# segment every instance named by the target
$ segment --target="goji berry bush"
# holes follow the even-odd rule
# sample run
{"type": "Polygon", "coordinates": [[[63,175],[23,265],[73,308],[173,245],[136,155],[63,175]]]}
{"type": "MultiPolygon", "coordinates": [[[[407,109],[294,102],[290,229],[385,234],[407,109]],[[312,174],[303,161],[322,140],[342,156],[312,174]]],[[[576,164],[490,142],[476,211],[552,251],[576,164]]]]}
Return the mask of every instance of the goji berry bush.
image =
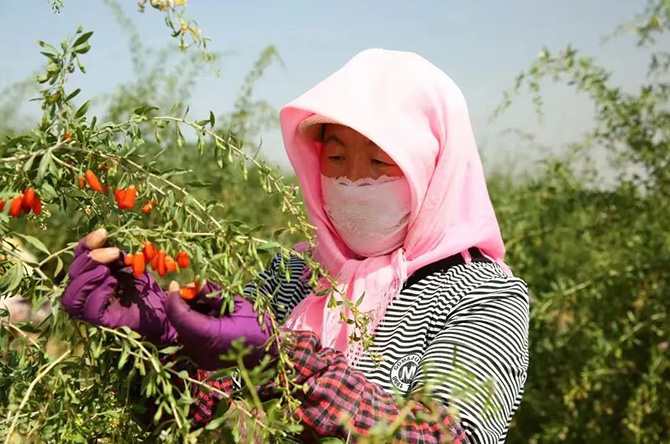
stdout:
{"type": "MultiPolygon", "coordinates": [[[[289,236],[310,237],[310,229],[295,198],[295,186],[284,183],[277,172],[247,153],[242,140],[229,129],[217,131],[214,113],[203,120],[188,120],[188,111],[178,104],[163,116],[155,106],[138,106],[123,120],[103,123],[89,113],[89,101],[80,100],[80,89],[68,90],[68,77],[85,71],[83,57],[89,50],[91,33],[80,29],[58,47],[39,41],[40,50],[47,60],[46,72],[38,78],[43,116],[35,130],[2,141],[0,167],[0,231],[2,243],[0,290],[3,296],[24,296],[36,307],[51,306],[50,317],[41,324],[3,322],[0,337],[2,348],[2,371],[0,378],[3,416],[0,435],[12,441],[88,442],[98,438],[112,442],[157,439],[170,442],[194,438],[202,432],[189,430],[188,414],[192,384],[201,384],[162,358],[175,352],[175,347],[158,350],[131,331],[98,328],[74,321],[58,305],[67,281],[66,270],[77,239],[98,226],[107,228],[111,243],[126,252],[125,260],[137,277],[149,268],[164,285],[172,278],[186,284],[198,274],[223,285],[225,297],[241,293],[243,284],[259,272],[274,253],[295,254],[278,242],[289,236]],[[255,192],[276,193],[275,204],[293,222],[280,233],[263,238],[256,227],[227,219],[225,203],[205,200],[193,194],[212,185],[203,182],[201,163],[213,164],[231,174],[256,180],[255,192]],[[192,168],[161,167],[155,159],[173,149],[188,151],[192,168]],[[61,245],[48,239],[54,231],[61,245]],[[147,149],[146,134],[155,141],[147,149]],[[181,380],[184,390],[180,390],[174,380],[181,380]],[[146,410],[151,409],[153,417],[146,419],[146,410]]],[[[286,434],[292,430],[290,383],[284,384],[285,394],[261,422],[238,402],[237,411],[247,412],[240,421],[286,434]]],[[[253,386],[269,377],[261,368],[244,373],[253,386]]],[[[278,376],[286,371],[287,358],[282,353],[275,369],[278,376]]],[[[261,313],[267,309],[267,300],[256,300],[261,313]]],[[[192,297],[184,287],[184,298],[192,297]]]]}
{"type": "MultiPolygon", "coordinates": [[[[241,428],[253,434],[286,436],[301,429],[291,414],[296,407],[289,359],[281,344],[279,358],[269,368],[239,369],[250,391],[235,403],[236,419],[224,424],[225,411],[204,430],[191,431],[188,415],[194,385],[208,387],[179,368],[184,357],[164,359],[179,350],[177,345],[158,350],[128,329],[99,328],[71,319],[58,304],[67,283],[67,268],[78,239],[99,226],[107,229],[110,243],[125,251],[124,260],[136,277],[149,270],[165,288],[173,278],[184,285],[198,276],[221,284],[224,300],[231,301],[274,255],[302,255],[316,270],[320,268],[305,255],[287,248],[297,239],[312,242],[313,234],[297,197],[297,188],[253,154],[243,139],[251,130],[254,103],[249,103],[253,83],[277,55],[272,47],[263,52],[248,76],[232,113],[217,126],[214,112],[199,120],[190,120],[188,107],[176,102],[167,112],[145,103],[135,103],[124,112],[114,102],[109,113],[115,120],[102,122],[89,111],[91,101],[80,99],[84,92],[67,88],[69,77],[85,73],[84,61],[93,33],[79,28],[73,37],[63,41],[59,47],[40,41],[39,49],[47,61],[45,73],[37,78],[43,119],[32,131],[12,135],[2,142],[0,166],[0,233],[2,237],[0,291],[4,297],[23,296],[35,307],[48,307],[50,314],[41,324],[3,320],[0,335],[2,358],[0,382],[4,420],[0,424],[1,434],[11,441],[89,442],[96,439],[110,441],[191,441],[211,430],[236,435],[241,428]],[[253,388],[275,377],[281,396],[261,406],[253,388]]],[[[258,294],[254,302],[261,315],[269,308],[267,299],[258,294]]],[[[231,361],[242,363],[244,348],[231,351],[231,361]]],[[[191,300],[195,295],[192,287],[183,287],[181,296],[191,300]]],[[[356,323],[363,329],[365,321],[351,304],[356,323]]],[[[280,344],[277,326],[273,320],[273,340],[280,344]]],[[[369,343],[369,335],[359,335],[369,343]]]]}

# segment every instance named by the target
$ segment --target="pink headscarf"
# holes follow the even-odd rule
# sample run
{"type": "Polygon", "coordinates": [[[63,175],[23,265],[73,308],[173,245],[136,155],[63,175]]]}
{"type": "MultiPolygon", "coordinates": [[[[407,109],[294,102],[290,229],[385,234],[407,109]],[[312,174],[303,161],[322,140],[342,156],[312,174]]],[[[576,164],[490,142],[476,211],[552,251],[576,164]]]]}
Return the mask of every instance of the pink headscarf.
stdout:
{"type": "MultiPolygon", "coordinates": [[[[374,331],[406,279],[419,268],[461,252],[469,262],[468,248],[477,247],[489,257],[504,266],[504,245],[489,196],[464,97],[458,87],[444,72],[414,53],[376,49],[369,49],[358,54],[339,70],[282,109],[280,119],[285,147],[302,189],[310,221],[316,228],[316,247],[313,257],[335,276],[346,298],[353,301],[365,294],[359,310],[373,312],[370,333],[374,331]],[[298,132],[298,125],[313,113],[332,119],[361,133],[382,148],[401,168],[408,180],[412,196],[412,207],[407,236],[403,247],[387,255],[358,260],[342,241],[324,211],[320,180],[320,144],[302,137],[298,132]]],[[[353,326],[340,322],[340,310],[327,308],[327,297],[308,295],[292,312],[287,322],[288,327],[295,330],[311,330],[320,337],[324,346],[338,349],[346,354],[351,364],[360,359],[360,343],[349,344],[353,326]]]]}

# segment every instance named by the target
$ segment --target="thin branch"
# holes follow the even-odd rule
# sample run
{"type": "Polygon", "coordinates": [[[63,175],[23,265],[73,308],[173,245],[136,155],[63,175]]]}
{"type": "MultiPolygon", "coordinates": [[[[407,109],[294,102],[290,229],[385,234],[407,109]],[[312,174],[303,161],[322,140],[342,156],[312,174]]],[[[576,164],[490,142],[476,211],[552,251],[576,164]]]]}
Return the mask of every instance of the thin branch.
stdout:
{"type": "Polygon", "coordinates": [[[16,414],[13,419],[13,421],[9,429],[5,440],[5,444],[9,444],[12,437],[13,432],[16,426],[17,422],[19,418],[19,414],[22,409],[28,401],[31,393],[39,381],[45,376],[57,365],[62,361],[72,352],[69,348],[67,351],[63,353],[60,357],[55,360],[39,373],[29,386],[17,409],[16,414]]]}
{"type": "Polygon", "coordinates": [[[40,345],[36,342],[25,332],[11,323],[10,321],[0,320],[0,326],[7,328],[7,327],[13,330],[26,340],[32,345],[38,348],[41,348],[40,345]]]}

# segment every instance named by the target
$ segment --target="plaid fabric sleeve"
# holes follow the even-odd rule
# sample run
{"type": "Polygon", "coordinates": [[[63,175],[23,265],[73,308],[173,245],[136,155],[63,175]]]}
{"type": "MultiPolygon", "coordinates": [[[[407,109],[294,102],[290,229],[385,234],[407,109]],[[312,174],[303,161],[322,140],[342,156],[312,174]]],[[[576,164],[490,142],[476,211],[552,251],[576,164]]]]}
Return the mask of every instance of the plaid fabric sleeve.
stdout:
{"type": "Polygon", "coordinates": [[[298,383],[306,383],[308,387],[307,392],[298,394],[301,398],[301,405],[296,414],[314,437],[335,437],[345,439],[350,436],[368,436],[373,428],[397,426],[393,442],[469,444],[469,441],[457,419],[447,411],[447,406],[443,404],[428,405],[416,402],[401,407],[392,395],[386,392],[378,385],[368,381],[362,373],[349,367],[343,354],[332,349],[322,348],[316,335],[310,332],[296,332],[290,353],[294,363],[298,383]],[[347,422],[351,431],[343,425],[343,421],[347,422]]]}
{"type": "MultiPolygon", "coordinates": [[[[174,362],[172,369],[178,371],[186,371],[191,379],[195,379],[208,387],[204,388],[203,385],[192,384],[191,389],[191,394],[194,400],[190,407],[189,415],[192,419],[192,427],[195,429],[203,427],[214,418],[218,405],[222,402],[230,402],[233,396],[234,392],[240,389],[240,384],[235,371],[231,376],[227,376],[215,379],[207,379],[215,372],[198,369],[191,361],[182,359],[177,361],[179,354],[174,354],[170,355],[163,355],[160,359],[163,364],[174,362]]],[[[171,379],[172,384],[182,390],[185,389],[184,379],[173,375],[171,379]]],[[[143,415],[147,421],[151,421],[156,408],[150,405],[149,411],[143,415]]]]}
{"type": "MultiPolygon", "coordinates": [[[[402,407],[392,395],[386,392],[379,386],[368,381],[362,373],[348,366],[346,359],[341,353],[329,348],[322,348],[316,335],[310,332],[294,332],[289,351],[294,365],[297,384],[306,383],[308,388],[305,393],[297,392],[301,405],[296,414],[306,428],[301,438],[308,442],[317,442],[320,437],[333,437],[346,439],[350,436],[368,436],[375,427],[397,425],[394,442],[408,442],[470,444],[463,429],[455,417],[448,412],[444,404],[427,405],[415,402],[402,407]],[[349,424],[349,428],[343,424],[344,420],[349,424]]],[[[231,394],[240,387],[232,377],[206,381],[213,390],[208,390],[198,386],[191,409],[194,428],[203,427],[212,419],[220,402],[229,402],[231,394]]],[[[259,387],[259,395],[266,399],[273,396],[273,387],[271,383],[265,387],[259,387]]],[[[212,372],[197,370],[195,378],[204,381],[212,372]]]]}
{"type": "Polygon", "coordinates": [[[205,382],[209,388],[206,389],[197,385],[194,386],[194,402],[191,404],[190,413],[193,428],[199,428],[203,427],[212,420],[217,410],[218,405],[222,402],[230,403],[233,392],[239,389],[239,383],[234,378],[229,376],[210,380],[206,380],[213,372],[196,369],[194,379],[205,382]]]}

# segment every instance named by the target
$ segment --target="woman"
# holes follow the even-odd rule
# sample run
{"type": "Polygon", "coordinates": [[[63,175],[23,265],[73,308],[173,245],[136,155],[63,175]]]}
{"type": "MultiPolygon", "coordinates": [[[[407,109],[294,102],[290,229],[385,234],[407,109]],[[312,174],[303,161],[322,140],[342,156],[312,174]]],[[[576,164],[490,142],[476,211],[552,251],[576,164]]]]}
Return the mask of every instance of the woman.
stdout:
{"type": "MultiPolygon", "coordinates": [[[[310,221],[317,228],[314,258],[338,280],[342,296],[354,301],[364,294],[359,310],[372,313],[369,329],[375,340],[368,352],[349,340],[353,326],[340,322],[340,310],[327,308],[326,298],[314,296],[305,279],[287,281],[280,272],[278,257],[255,284],[247,285],[246,293],[261,291],[273,297],[275,313],[296,340],[291,351],[300,381],[310,385],[297,414],[306,428],[305,440],[325,436],[348,437],[337,418],[348,413],[355,431],[363,435],[378,423],[394,421],[401,410],[392,394],[410,395],[428,387],[438,406],[415,404],[395,434],[400,442],[503,442],[513,414],[519,405],[528,365],[528,296],[525,282],[512,276],[503,261],[504,246],[489,196],[463,96],[450,77],[416,54],[375,49],[361,52],[338,71],[284,108],[280,117],[285,146],[302,189],[310,221]],[[432,407],[437,408],[439,417],[417,422],[432,407]],[[369,351],[383,356],[380,365],[373,363],[369,351]]],[[[244,335],[248,344],[261,345],[268,340],[248,302],[237,296],[233,315],[221,317],[199,313],[178,297],[178,286],[173,282],[167,295],[158,287],[148,273],[124,287],[117,282],[124,272],[117,249],[102,248],[105,233],[95,232],[80,244],[70,272],[71,282],[62,301],[71,314],[94,323],[110,326],[128,325],[158,343],[179,341],[201,369],[213,369],[222,365],[215,357],[229,349],[231,340],[244,335]],[[117,301],[119,294],[136,302],[121,307],[117,301]]],[[[218,401],[212,394],[200,393],[194,416],[198,424],[206,423],[218,401]]],[[[290,261],[292,276],[302,276],[306,265],[296,257],[290,261]]],[[[217,289],[210,283],[200,291],[200,296],[217,289]]],[[[218,386],[229,390],[233,382],[221,381],[218,386]]],[[[259,360],[260,351],[248,359],[259,360]]]]}

